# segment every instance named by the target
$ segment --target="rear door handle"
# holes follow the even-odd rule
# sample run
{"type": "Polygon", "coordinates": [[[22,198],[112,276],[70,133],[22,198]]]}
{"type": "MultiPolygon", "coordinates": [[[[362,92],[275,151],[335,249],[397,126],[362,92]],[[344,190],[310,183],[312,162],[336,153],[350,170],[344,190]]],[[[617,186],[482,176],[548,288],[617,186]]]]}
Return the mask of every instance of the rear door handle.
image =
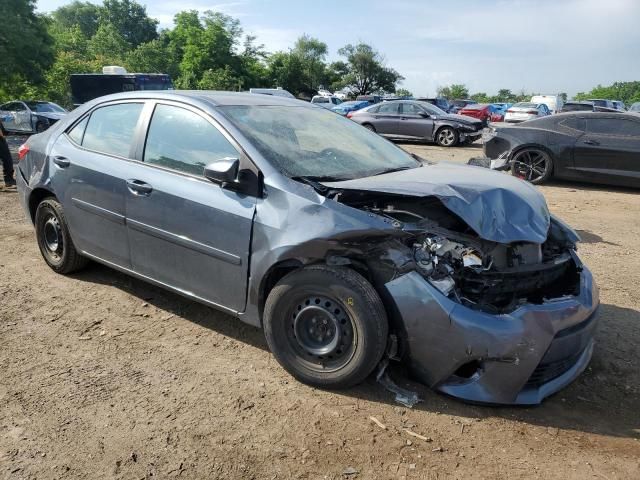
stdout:
{"type": "Polygon", "coordinates": [[[585,140],[584,142],[585,144],[597,146],[601,143],[595,140],[585,140]]]}
{"type": "Polygon", "coordinates": [[[61,156],[55,156],[53,160],[53,162],[61,168],[65,168],[69,166],[70,165],[70,161],[65,157],[61,156]]]}
{"type": "Polygon", "coordinates": [[[131,179],[126,181],[128,189],[135,195],[147,196],[153,191],[153,187],[146,183],[139,180],[131,179]]]}

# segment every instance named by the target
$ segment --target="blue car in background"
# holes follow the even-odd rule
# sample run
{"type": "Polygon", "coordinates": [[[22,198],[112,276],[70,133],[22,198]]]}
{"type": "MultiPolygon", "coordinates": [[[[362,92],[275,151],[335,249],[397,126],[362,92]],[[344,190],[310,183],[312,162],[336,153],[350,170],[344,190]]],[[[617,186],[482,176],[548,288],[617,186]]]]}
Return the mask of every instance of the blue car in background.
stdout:
{"type": "Polygon", "coordinates": [[[370,105],[369,101],[348,101],[340,104],[332,108],[330,110],[343,116],[347,116],[351,112],[357,111],[370,105]]]}

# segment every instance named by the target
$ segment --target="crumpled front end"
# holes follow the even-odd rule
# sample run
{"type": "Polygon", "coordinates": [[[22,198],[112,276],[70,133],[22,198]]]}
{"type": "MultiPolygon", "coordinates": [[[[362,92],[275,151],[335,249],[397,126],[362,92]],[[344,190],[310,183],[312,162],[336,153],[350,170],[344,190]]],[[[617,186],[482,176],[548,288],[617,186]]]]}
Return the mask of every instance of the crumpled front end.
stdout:
{"type": "Polygon", "coordinates": [[[413,373],[420,381],[439,391],[468,401],[498,404],[536,404],[571,383],[587,366],[593,350],[593,334],[596,324],[596,311],[599,303],[598,292],[589,270],[581,265],[579,295],[546,300],[539,304],[525,304],[511,312],[496,315],[470,308],[450,299],[416,272],[406,274],[385,284],[405,330],[406,357],[413,373]]]}
{"type": "MultiPolygon", "coordinates": [[[[421,382],[444,393],[469,401],[497,404],[536,404],[574,380],[587,366],[592,353],[598,294],[590,272],[581,262],[576,252],[577,234],[558,219],[541,211],[536,223],[522,222],[518,233],[529,238],[507,237],[503,221],[487,215],[482,221],[494,224],[492,229],[476,222],[473,228],[463,215],[452,213],[451,204],[432,197],[419,198],[371,192],[341,191],[338,198],[349,205],[393,221],[404,236],[394,240],[394,257],[371,250],[366,258],[369,271],[379,271],[373,282],[382,293],[391,319],[391,329],[398,336],[401,357],[421,382]],[[490,237],[486,232],[498,232],[502,235],[490,237]],[[546,218],[548,222],[545,230],[542,220],[546,218]],[[381,265],[389,266],[383,272],[381,265]]],[[[381,244],[380,251],[385,252],[389,245],[381,244]]]]}

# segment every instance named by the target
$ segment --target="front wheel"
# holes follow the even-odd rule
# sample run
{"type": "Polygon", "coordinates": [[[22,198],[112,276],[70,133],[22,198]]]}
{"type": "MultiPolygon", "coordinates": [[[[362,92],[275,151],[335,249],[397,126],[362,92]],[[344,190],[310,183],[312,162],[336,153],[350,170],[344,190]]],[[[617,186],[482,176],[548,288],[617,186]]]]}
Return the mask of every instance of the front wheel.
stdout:
{"type": "Polygon", "coordinates": [[[436,143],[441,146],[446,147],[450,147],[455,146],[458,142],[459,137],[458,133],[454,128],[450,127],[443,127],[437,131],[436,136],[436,143]]]}
{"type": "Polygon", "coordinates": [[[66,274],[79,270],[85,266],[88,260],[80,255],[72,242],[62,206],[55,198],[47,198],[38,205],[35,216],[35,223],[36,237],[41,254],[48,265],[57,273],[66,274]]]}
{"type": "Polygon", "coordinates": [[[526,148],[519,151],[512,157],[511,166],[512,175],[526,180],[534,184],[541,184],[547,181],[551,177],[553,170],[553,162],[549,154],[542,150],[534,148],[526,148]]]}
{"type": "Polygon", "coordinates": [[[317,265],[296,270],[286,275],[271,291],[266,302],[264,314],[264,329],[267,342],[275,358],[289,373],[302,382],[319,388],[346,388],[362,382],[379,363],[386,348],[388,329],[386,314],[380,298],[369,282],[356,272],[346,268],[317,265]]]}

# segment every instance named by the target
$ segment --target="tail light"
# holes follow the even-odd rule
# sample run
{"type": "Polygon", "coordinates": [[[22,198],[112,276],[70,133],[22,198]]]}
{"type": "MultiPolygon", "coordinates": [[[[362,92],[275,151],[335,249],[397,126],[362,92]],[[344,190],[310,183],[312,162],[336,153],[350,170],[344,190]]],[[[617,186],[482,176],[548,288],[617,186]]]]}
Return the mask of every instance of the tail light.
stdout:
{"type": "Polygon", "coordinates": [[[19,147],[18,154],[19,161],[24,159],[24,157],[28,154],[29,150],[30,150],[28,145],[26,143],[24,144],[23,144],[19,147]]]}
{"type": "Polygon", "coordinates": [[[346,114],[346,117],[350,119],[352,117],[353,113],[354,112],[350,111],[346,114]]]}
{"type": "Polygon", "coordinates": [[[508,113],[515,113],[515,111],[510,109],[509,109],[505,112],[508,113]]]}

